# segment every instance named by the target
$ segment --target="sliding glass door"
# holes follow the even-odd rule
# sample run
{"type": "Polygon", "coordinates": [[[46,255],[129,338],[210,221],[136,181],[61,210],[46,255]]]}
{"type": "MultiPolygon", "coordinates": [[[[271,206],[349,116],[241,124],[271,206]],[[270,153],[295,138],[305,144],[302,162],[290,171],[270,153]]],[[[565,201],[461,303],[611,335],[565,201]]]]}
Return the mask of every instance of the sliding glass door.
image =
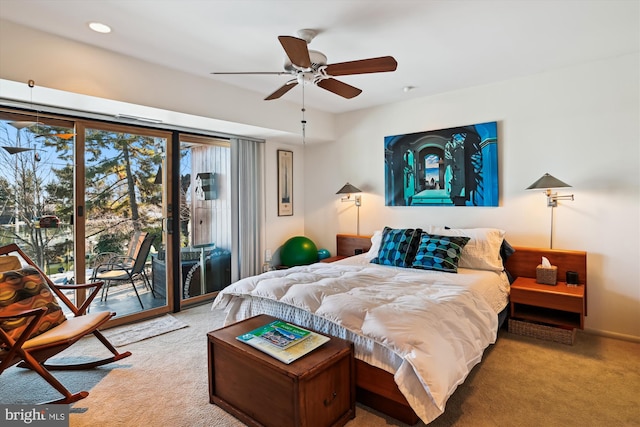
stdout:
{"type": "Polygon", "coordinates": [[[171,134],[167,132],[113,125],[90,124],[80,126],[84,151],[77,155],[82,158],[84,181],[77,183],[84,188],[79,199],[78,223],[83,231],[86,264],[85,270],[88,280],[105,280],[106,284],[100,298],[92,304],[92,309],[97,311],[108,310],[117,312],[118,316],[126,316],[147,311],[166,311],[169,307],[167,271],[154,271],[154,259],[166,257],[165,245],[168,238],[165,227],[167,191],[168,187],[163,170],[167,170],[166,157],[171,134]]]}
{"type": "Polygon", "coordinates": [[[230,142],[220,139],[180,135],[180,199],[179,222],[180,248],[180,295],[181,305],[212,298],[213,294],[231,283],[231,205],[230,142]]]}
{"type": "MultiPolygon", "coordinates": [[[[0,245],[17,242],[56,283],[84,283],[94,280],[105,281],[104,291],[91,305],[91,311],[115,311],[118,315],[112,323],[117,324],[176,310],[181,306],[212,299],[217,292],[231,283],[232,271],[231,145],[229,140],[113,123],[66,119],[59,116],[0,109],[0,245]]],[[[82,290],[68,295],[75,303],[82,303],[87,296],[82,290]]]]}
{"type": "MultiPolygon", "coordinates": [[[[162,252],[170,236],[166,233],[168,197],[172,184],[166,180],[167,156],[172,136],[170,132],[104,123],[75,121],[44,115],[0,110],[0,246],[16,242],[55,283],[85,283],[92,280],[105,280],[104,292],[91,305],[91,311],[116,311],[118,318],[134,319],[171,310],[170,270],[163,272],[162,280],[153,281],[152,260],[162,252]],[[109,281],[98,273],[109,274],[109,281]]],[[[86,296],[85,291],[68,291],[69,298],[78,305],[86,296]]]]}

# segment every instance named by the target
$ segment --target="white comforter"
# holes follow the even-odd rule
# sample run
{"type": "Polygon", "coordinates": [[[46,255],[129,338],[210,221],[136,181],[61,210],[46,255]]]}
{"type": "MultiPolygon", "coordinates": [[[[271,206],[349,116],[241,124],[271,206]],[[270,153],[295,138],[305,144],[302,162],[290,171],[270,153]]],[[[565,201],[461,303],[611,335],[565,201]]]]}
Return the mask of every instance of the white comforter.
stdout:
{"type": "MultiPolygon", "coordinates": [[[[321,263],[270,272],[240,280],[220,292],[213,304],[213,308],[224,308],[234,315],[228,321],[236,321],[262,311],[259,307],[284,304],[289,312],[303,310],[331,324],[331,331],[337,325],[347,331],[348,336],[355,337],[356,356],[374,365],[395,373],[395,381],[419,417],[428,423],[444,412],[446,401],[467,376],[473,366],[480,362],[484,349],[496,339],[498,322],[497,315],[507,304],[509,285],[504,273],[460,269],[458,274],[379,266],[361,257],[353,257],[337,263],[321,263]],[[367,353],[385,354],[373,348],[382,346],[390,356],[385,360],[378,360],[367,353]]],[[[288,321],[301,320],[289,315],[288,321]]]]}

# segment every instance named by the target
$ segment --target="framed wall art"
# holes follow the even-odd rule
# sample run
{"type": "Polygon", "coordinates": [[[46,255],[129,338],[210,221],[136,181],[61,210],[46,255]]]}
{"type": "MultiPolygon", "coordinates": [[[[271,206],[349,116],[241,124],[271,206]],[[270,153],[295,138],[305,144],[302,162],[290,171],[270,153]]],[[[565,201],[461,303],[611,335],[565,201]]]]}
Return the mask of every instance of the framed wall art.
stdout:
{"type": "Polygon", "coordinates": [[[385,205],[390,206],[498,206],[498,176],[497,121],[444,129],[384,137],[385,157],[385,205]]]}
{"type": "Polygon", "coordinates": [[[278,216],[293,216],[293,152],[285,150],[277,150],[278,180],[278,216]]]}

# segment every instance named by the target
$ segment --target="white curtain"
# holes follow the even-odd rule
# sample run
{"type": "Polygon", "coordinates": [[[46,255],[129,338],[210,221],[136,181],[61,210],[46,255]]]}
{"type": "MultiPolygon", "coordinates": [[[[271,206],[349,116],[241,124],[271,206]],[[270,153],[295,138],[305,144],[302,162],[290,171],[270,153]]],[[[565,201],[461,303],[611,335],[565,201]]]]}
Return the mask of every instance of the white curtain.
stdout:
{"type": "Polygon", "coordinates": [[[264,143],[252,140],[240,139],[231,139],[231,167],[234,178],[231,183],[232,205],[232,225],[233,235],[232,240],[234,251],[232,251],[232,282],[257,274],[261,272],[261,257],[264,237],[264,184],[263,180],[264,156],[264,143]]]}

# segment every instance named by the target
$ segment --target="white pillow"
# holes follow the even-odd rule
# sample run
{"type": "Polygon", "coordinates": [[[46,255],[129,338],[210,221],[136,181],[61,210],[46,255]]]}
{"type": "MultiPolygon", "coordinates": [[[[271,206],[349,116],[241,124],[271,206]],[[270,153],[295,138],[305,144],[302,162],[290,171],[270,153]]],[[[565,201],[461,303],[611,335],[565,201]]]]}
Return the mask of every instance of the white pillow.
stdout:
{"type": "Polygon", "coordinates": [[[366,259],[370,260],[377,257],[380,247],[382,239],[382,230],[378,230],[376,231],[375,231],[371,238],[372,245],[371,246],[369,250],[365,255],[366,259]]]}
{"type": "Polygon", "coordinates": [[[504,230],[489,228],[455,229],[454,228],[448,229],[444,227],[431,226],[426,233],[447,236],[465,236],[470,238],[469,242],[463,247],[458,267],[481,270],[498,271],[504,271],[502,259],[500,255],[500,250],[505,234],[504,230]]]}

